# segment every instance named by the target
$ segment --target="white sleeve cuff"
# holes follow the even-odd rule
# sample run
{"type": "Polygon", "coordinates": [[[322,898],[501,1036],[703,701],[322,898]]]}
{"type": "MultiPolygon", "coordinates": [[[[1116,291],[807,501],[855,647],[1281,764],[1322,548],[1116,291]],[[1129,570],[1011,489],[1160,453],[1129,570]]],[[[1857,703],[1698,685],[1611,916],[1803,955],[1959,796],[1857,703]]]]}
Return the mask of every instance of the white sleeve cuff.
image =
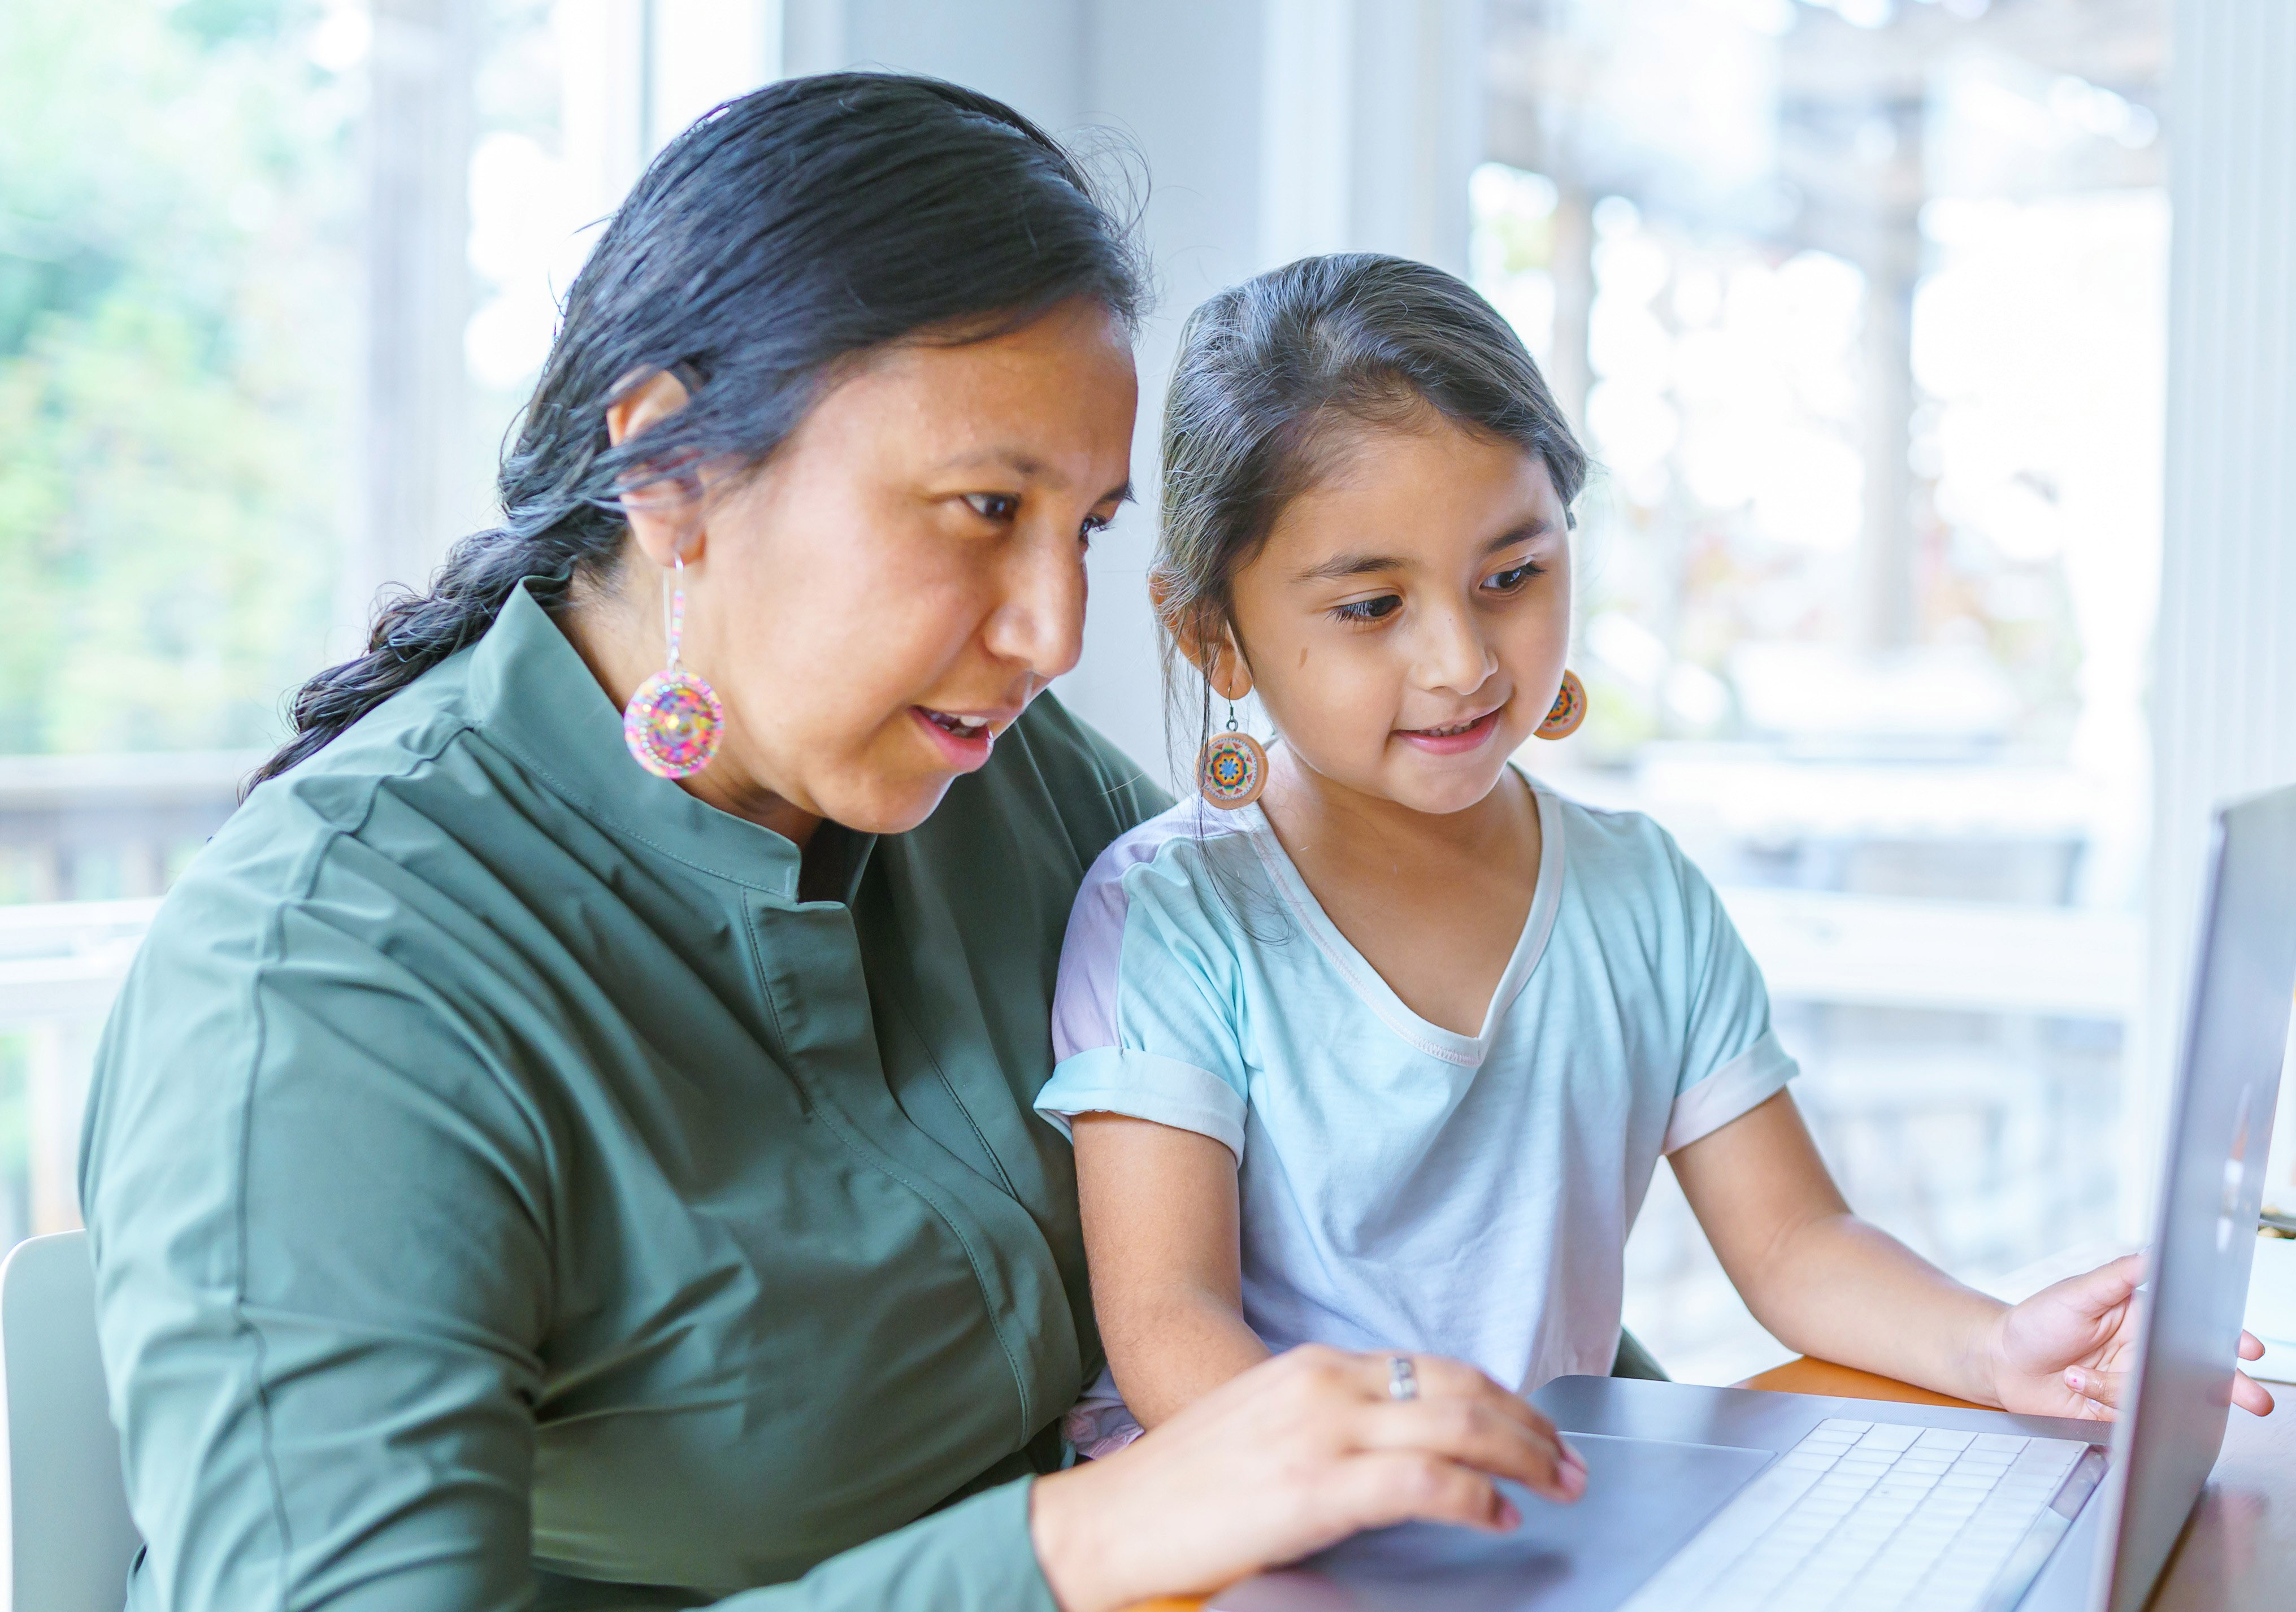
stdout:
{"type": "Polygon", "coordinates": [[[1245,1100],[1221,1076],[1192,1065],[1138,1050],[1105,1046],[1079,1052],[1060,1062],[1033,1103],[1037,1112],[1072,1141],[1071,1117],[1083,1112],[1109,1112],[1140,1118],[1209,1136],[1227,1147],[1240,1165],[1244,1145],[1245,1100]]]}
{"type": "Polygon", "coordinates": [[[1773,1032],[1767,1031],[1746,1051],[1679,1093],[1673,1104],[1660,1150],[1668,1155],[1721,1128],[1781,1091],[1800,1070],[1794,1060],[1783,1051],[1773,1032]]]}

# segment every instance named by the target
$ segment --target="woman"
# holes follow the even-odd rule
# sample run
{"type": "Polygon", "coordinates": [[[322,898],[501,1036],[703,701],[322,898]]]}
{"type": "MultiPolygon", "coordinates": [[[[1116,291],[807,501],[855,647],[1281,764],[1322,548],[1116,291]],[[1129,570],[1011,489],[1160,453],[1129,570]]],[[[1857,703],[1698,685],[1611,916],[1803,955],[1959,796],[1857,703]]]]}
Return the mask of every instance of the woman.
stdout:
{"type": "Polygon", "coordinates": [[[1084,869],[1162,798],[1041,691],[1078,658],[1088,538],[1127,495],[1138,273],[1130,247],[1058,147],[1007,108],[944,84],[852,75],[778,84],[709,118],[660,157],[592,254],[502,478],[504,525],[458,544],[430,593],[386,610],[369,653],[315,680],[297,700],[298,737],[163,906],[106,1035],[90,1111],[81,1182],[133,1510],[148,1543],[128,1585],[135,1612],[275,1608],[1101,1608],[1213,1584],[1370,1525],[1413,1516],[1494,1526],[1507,1514],[1494,1474],[1566,1497],[1572,1470],[1537,1413],[1465,1367],[1422,1361],[1416,1400],[1391,1400],[1386,1359],[1303,1350],[1234,1381],[1121,1458],[1062,1472],[1057,1421],[1097,1361],[1067,1148],[1028,1108],[1050,1070],[1047,1011],[1062,929],[1084,869]]]}

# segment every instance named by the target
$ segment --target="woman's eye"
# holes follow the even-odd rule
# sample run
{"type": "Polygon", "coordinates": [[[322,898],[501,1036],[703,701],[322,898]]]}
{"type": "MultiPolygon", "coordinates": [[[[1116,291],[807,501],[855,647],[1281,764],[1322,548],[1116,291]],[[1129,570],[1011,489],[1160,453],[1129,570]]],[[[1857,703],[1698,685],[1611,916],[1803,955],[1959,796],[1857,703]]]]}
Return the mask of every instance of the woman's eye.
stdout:
{"type": "Polygon", "coordinates": [[[1520,588],[1531,577],[1540,574],[1541,568],[1533,562],[1527,562],[1496,574],[1487,580],[1485,587],[1499,593],[1511,593],[1520,588]]]}
{"type": "Polygon", "coordinates": [[[1341,619],[1352,622],[1367,623],[1383,619],[1400,608],[1400,598],[1394,595],[1382,595],[1375,598],[1354,601],[1337,607],[1332,613],[1341,619]]]}
{"type": "Polygon", "coordinates": [[[1081,526],[1079,534],[1080,541],[1088,548],[1094,535],[1107,529],[1111,523],[1108,518],[1091,514],[1086,518],[1081,526]]]}
{"type": "Polygon", "coordinates": [[[1021,500],[1015,495],[997,494],[972,494],[964,495],[964,501],[977,513],[987,519],[1000,522],[1012,520],[1017,515],[1021,500]]]}

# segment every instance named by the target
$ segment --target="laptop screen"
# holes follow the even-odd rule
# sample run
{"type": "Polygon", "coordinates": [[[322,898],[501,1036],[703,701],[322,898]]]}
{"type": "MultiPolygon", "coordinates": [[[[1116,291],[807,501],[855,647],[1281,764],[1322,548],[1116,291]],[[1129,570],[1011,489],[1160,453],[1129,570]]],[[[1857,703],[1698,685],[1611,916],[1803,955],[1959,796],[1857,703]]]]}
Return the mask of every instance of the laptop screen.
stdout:
{"type": "Polygon", "coordinates": [[[2108,1518],[2109,1612],[2140,1612],[2219,1452],[2229,1407],[2229,1369],[2240,1335],[2279,1081],[2288,1049],[2292,991],[2296,991],[2296,788],[2243,802],[2219,814],[2210,866],[2197,963],[2176,1082],[2148,1282],[2147,1310],[2133,1400],[2127,1404],[2115,1437],[2117,1518],[2108,1518]]]}

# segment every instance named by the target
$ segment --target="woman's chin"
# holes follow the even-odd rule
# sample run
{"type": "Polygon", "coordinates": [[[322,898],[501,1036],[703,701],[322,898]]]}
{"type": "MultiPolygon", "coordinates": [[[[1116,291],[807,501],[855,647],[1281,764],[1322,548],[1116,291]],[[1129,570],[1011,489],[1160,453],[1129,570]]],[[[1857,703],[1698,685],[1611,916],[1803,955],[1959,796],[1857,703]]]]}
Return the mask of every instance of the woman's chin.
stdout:
{"type": "Polygon", "coordinates": [[[906,833],[924,822],[938,807],[958,774],[947,771],[895,777],[881,775],[852,789],[824,792],[823,803],[827,818],[853,831],[882,835],[906,833]]]}

